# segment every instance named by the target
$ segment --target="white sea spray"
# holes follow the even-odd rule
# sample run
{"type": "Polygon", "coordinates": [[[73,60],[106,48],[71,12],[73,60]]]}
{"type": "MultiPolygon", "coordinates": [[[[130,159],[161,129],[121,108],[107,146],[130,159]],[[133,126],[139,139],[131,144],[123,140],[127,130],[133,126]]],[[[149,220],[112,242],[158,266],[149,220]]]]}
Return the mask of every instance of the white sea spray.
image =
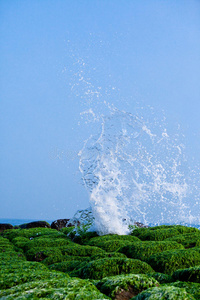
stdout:
{"type": "Polygon", "coordinates": [[[87,75],[87,65],[82,60],[74,64],[76,70],[72,87],[76,87],[76,93],[85,108],[80,114],[82,120],[87,124],[88,138],[79,154],[80,161],[79,166],[83,182],[89,194],[90,208],[75,213],[74,220],[78,220],[83,224],[88,224],[87,228],[95,230],[100,234],[106,234],[110,233],[125,234],[129,232],[129,225],[135,222],[140,222],[146,225],[151,224],[178,224],[182,223],[195,224],[200,224],[199,197],[199,169],[195,166],[189,166],[185,152],[185,147],[180,129],[180,125],[172,131],[168,130],[166,118],[162,113],[157,113],[154,108],[135,105],[135,109],[131,113],[116,108],[112,101],[114,97],[112,86],[109,92],[98,84],[96,89],[94,84],[95,72],[92,77],[87,75]]]}
{"type": "Polygon", "coordinates": [[[91,208],[94,218],[93,227],[100,234],[116,233],[120,234],[124,234],[128,233],[128,225],[135,221],[147,224],[159,224],[164,222],[172,224],[187,221],[189,205],[187,201],[187,197],[190,188],[185,177],[183,146],[177,143],[177,139],[170,138],[165,127],[160,126],[156,133],[145,122],[144,118],[120,111],[115,108],[111,110],[109,116],[101,116],[101,133],[96,136],[91,136],[86,142],[79,154],[80,158],[80,169],[83,181],[90,194],[90,200],[91,208]]]}

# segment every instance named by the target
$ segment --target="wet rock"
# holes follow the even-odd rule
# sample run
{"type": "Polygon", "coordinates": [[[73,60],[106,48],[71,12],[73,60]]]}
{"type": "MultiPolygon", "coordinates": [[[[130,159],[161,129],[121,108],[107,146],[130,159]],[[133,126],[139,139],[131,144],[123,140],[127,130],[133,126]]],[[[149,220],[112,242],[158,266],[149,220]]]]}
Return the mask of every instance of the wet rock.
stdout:
{"type": "MultiPolygon", "coordinates": [[[[73,225],[70,221],[70,219],[57,219],[59,220],[54,220],[56,221],[52,222],[51,227],[52,229],[56,229],[59,230],[65,227],[71,227],[75,225],[75,222],[73,225]]],[[[78,220],[76,223],[77,226],[80,226],[80,222],[78,220]]]]}
{"type": "Polygon", "coordinates": [[[135,225],[140,228],[148,228],[149,226],[148,225],[144,225],[143,223],[138,222],[134,222],[134,226],[135,225]]]}
{"type": "Polygon", "coordinates": [[[64,227],[68,227],[67,224],[69,221],[69,219],[60,219],[53,221],[51,225],[51,228],[54,229],[59,230],[63,228],[64,227]]]}
{"type": "Polygon", "coordinates": [[[11,224],[5,223],[0,223],[0,232],[4,232],[2,231],[9,229],[13,229],[13,226],[11,224]]]}
{"type": "Polygon", "coordinates": [[[37,228],[37,227],[50,228],[49,222],[48,224],[46,221],[33,221],[35,222],[26,223],[18,226],[22,229],[37,228]]]}

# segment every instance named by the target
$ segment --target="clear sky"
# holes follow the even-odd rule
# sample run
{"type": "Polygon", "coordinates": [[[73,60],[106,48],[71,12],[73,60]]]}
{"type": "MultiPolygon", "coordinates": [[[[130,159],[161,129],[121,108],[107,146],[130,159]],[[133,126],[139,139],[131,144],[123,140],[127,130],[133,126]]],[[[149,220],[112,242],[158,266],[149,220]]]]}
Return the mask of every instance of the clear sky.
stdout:
{"type": "Polygon", "coordinates": [[[0,0],[0,100],[0,144],[0,218],[54,219],[71,217],[78,210],[89,207],[89,197],[80,180],[78,152],[90,134],[89,128],[82,125],[80,113],[97,100],[96,95],[85,95],[88,87],[103,91],[101,98],[111,102],[118,108],[133,113],[135,105],[149,105],[164,111],[170,127],[178,121],[186,137],[187,152],[199,163],[200,157],[200,1],[196,0],[41,0],[0,0]],[[87,83],[81,83],[81,73],[87,83]]]}

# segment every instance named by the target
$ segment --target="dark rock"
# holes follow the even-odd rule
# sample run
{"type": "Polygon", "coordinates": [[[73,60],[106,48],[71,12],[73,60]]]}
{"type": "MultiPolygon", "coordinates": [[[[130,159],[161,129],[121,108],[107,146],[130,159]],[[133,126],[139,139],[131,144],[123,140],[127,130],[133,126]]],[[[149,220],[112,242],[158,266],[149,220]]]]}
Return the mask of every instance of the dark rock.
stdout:
{"type": "Polygon", "coordinates": [[[46,221],[33,221],[35,222],[26,223],[18,226],[22,229],[37,228],[37,227],[50,228],[49,222],[48,224],[46,221]]]}
{"type": "Polygon", "coordinates": [[[137,294],[134,289],[130,286],[129,285],[128,290],[120,289],[119,290],[116,294],[115,297],[116,300],[128,300],[137,295],[137,294]]]}
{"type": "MultiPolygon", "coordinates": [[[[54,220],[56,221],[52,222],[51,227],[53,229],[61,230],[59,229],[66,227],[71,227],[75,225],[74,223],[73,225],[70,221],[69,223],[70,219],[57,219],[59,220],[54,220]]],[[[76,225],[78,226],[80,225],[80,221],[79,223],[78,221],[76,225]]]]}
{"type": "Polygon", "coordinates": [[[140,228],[149,228],[149,226],[148,225],[144,225],[143,223],[138,222],[134,222],[134,226],[135,225],[140,228]]]}
{"type": "Polygon", "coordinates": [[[4,232],[2,231],[9,229],[13,229],[13,226],[10,224],[4,223],[0,223],[0,232],[4,232]]]}
{"type": "Polygon", "coordinates": [[[51,224],[51,228],[54,229],[59,230],[64,227],[66,227],[66,226],[69,221],[69,219],[60,219],[53,221],[51,224]]]}

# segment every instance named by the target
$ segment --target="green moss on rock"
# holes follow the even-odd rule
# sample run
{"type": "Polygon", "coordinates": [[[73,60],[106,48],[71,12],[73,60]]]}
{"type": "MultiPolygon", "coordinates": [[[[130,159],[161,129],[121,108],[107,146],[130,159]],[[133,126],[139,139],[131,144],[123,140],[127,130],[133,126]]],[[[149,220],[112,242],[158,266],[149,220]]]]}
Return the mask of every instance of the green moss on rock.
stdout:
{"type": "Polygon", "coordinates": [[[79,245],[75,246],[69,245],[71,246],[60,247],[60,251],[61,250],[63,255],[81,256],[91,256],[104,253],[106,252],[102,249],[97,247],[89,246],[85,246],[79,245]]]}
{"type": "Polygon", "coordinates": [[[58,253],[54,253],[48,256],[42,260],[42,263],[48,266],[49,265],[59,262],[62,262],[64,259],[64,255],[61,254],[61,252],[56,252],[58,253]]]}
{"type": "Polygon", "coordinates": [[[200,234],[200,230],[194,227],[191,227],[179,225],[175,225],[174,228],[178,230],[181,234],[191,233],[195,233],[200,234]]]}
{"type": "Polygon", "coordinates": [[[25,244],[24,244],[23,248],[26,252],[27,251],[32,248],[39,247],[56,247],[65,246],[73,243],[70,240],[62,238],[58,238],[54,239],[50,238],[36,238],[29,241],[25,244]]]}
{"type": "Polygon", "coordinates": [[[15,251],[15,246],[6,238],[2,238],[1,236],[0,241],[0,253],[6,252],[15,251]]]}
{"type": "Polygon", "coordinates": [[[66,261],[49,265],[49,269],[51,270],[55,270],[63,272],[69,272],[81,267],[81,262],[78,260],[73,260],[71,261],[66,261]]]}
{"type": "Polygon", "coordinates": [[[166,239],[166,241],[174,241],[181,244],[186,248],[197,247],[195,246],[200,246],[200,234],[196,232],[192,232],[192,233],[181,234],[177,236],[176,236],[166,239]]]}
{"type": "Polygon", "coordinates": [[[73,242],[83,245],[84,244],[88,244],[88,242],[89,242],[91,238],[97,237],[99,235],[95,232],[86,232],[84,233],[83,233],[79,235],[75,235],[73,239],[73,242]]]}
{"type": "Polygon", "coordinates": [[[170,286],[174,286],[176,287],[183,288],[185,289],[187,293],[191,294],[194,298],[199,300],[200,298],[200,283],[189,282],[185,282],[177,281],[178,282],[174,282],[166,285],[170,286]]]}
{"type": "Polygon", "coordinates": [[[134,296],[138,294],[142,291],[147,289],[151,287],[159,286],[159,285],[158,281],[151,277],[149,277],[143,274],[129,274],[125,275],[119,275],[110,277],[106,277],[99,281],[95,284],[100,291],[113,299],[129,299],[134,296]]]}
{"type": "Polygon", "coordinates": [[[128,273],[136,274],[149,273],[153,272],[153,269],[146,263],[139,260],[126,258],[105,258],[101,259],[89,262],[87,265],[79,270],[78,275],[82,278],[98,279],[102,279],[104,277],[123,274],[130,274],[128,273]]]}
{"type": "Polygon", "coordinates": [[[163,229],[151,230],[149,229],[142,231],[141,232],[137,237],[143,241],[162,241],[166,239],[167,238],[181,234],[180,233],[177,229],[173,228],[165,228],[167,229],[163,229]]]}
{"type": "Polygon", "coordinates": [[[200,232],[197,228],[193,227],[190,227],[182,225],[161,225],[159,226],[149,227],[150,230],[166,229],[168,229],[172,228],[177,230],[182,234],[184,234],[194,232],[200,233],[200,232]]]}
{"type": "Polygon", "coordinates": [[[109,258],[116,257],[123,258],[127,258],[125,254],[117,252],[103,252],[105,253],[101,253],[96,255],[91,256],[91,260],[95,260],[103,258],[109,258]]]}
{"type": "Polygon", "coordinates": [[[113,240],[115,239],[111,240],[98,242],[96,246],[101,248],[107,252],[113,252],[126,245],[131,245],[132,243],[131,241],[125,240],[113,240]]]}
{"type": "Polygon", "coordinates": [[[46,266],[42,264],[35,262],[30,262],[22,260],[17,258],[12,258],[12,256],[10,260],[2,260],[0,266],[1,266],[0,271],[0,289],[6,289],[21,283],[32,281],[38,279],[50,278],[57,277],[57,275],[50,272],[46,266]]]}
{"type": "Polygon", "coordinates": [[[29,229],[13,229],[7,230],[3,232],[3,236],[11,241],[15,238],[17,237],[21,237],[34,238],[41,236],[47,236],[54,238],[57,236],[61,237],[62,235],[63,237],[63,233],[56,230],[57,229],[45,228],[31,228],[29,229]]]}
{"type": "Polygon", "coordinates": [[[173,273],[173,278],[174,280],[187,281],[193,282],[200,283],[200,264],[198,265],[190,268],[182,269],[178,270],[173,273]]]}
{"type": "Polygon", "coordinates": [[[7,265],[8,261],[17,260],[17,261],[21,260],[25,260],[25,257],[23,253],[14,251],[9,251],[1,253],[0,254],[0,265],[4,264],[5,262],[7,265]]]}
{"type": "Polygon", "coordinates": [[[118,240],[134,242],[138,242],[141,240],[136,237],[129,235],[122,235],[112,234],[108,234],[110,235],[105,235],[92,238],[90,240],[88,244],[92,246],[97,246],[101,243],[107,241],[118,240]]]}
{"type": "Polygon", "coordinates": [[[52,256],[54,256],[62,258],[62,254],[61,250],[58,249],[60,248],[54,247],[45,248],[41,247],[36,247],[31,249],[26,252],[26,256],[28,260],[40,262],[44,260],[46,258],[52,256]]]}
{"type": "Polygon", "coordinates": [[[136,296],[131,299],[132,300],[166,300],[164,299],[173,300],[194,300],[195,298],[191,295],[188,293],[187,293],[185,289],[172,286],[164,286],[160,287],[154,287],[142,292],[136,296]]]}
{"type": "Polygon", "coordinates": [[[127,245],[119,249],[118,251],[125,254],[126,256],[130,258],[139,259],[145,261],[152,255],[158,253],[168,250],[175,249],[184,249],[184,246],[175,242],[163,241],[146,241],[144,242],[134,243],[130,245],[127,245]]]}
{"type": "Polygon", "coordinates": [[[148,262],[152,267],[155,271],[168,274],[170,275],[174,273],[176,270],[195,266],[200,264],[200,255],[197,251],[191,250],[189,249],[185,250],[179,249],[181,250],[170,250],[155,254],[149,257],[148,262]]]}
{"type": "Polygon", "coordinates": [[[174,281],[172,277],[172,276],[162,273],[156,272],[155,273],[145,274],[152,277],[157,280],[160,284],[169,283],[170,283],[174,281]]]}
{"type": "Polygon", "coordinates": [[[65,278],[59,277],[61,278],[50,278],[47,280],[43,280],[30,282],[16,286],[9,290],[4,290],[0,291],[0,297],[6,300],[25,299],[56,299],[54,300],[63,299],[68,299],[87,300],[110,299],[105,295],[100,292],[91,282],[84,280],[78,278],[74,279],[67,278],[65,274],[65,278]]]}
{"type": "Polygon", "coordinates": [[[24,249],[25,244],[30,241],[30,239],[25,237],[17,237],[12,239],[12,243],[17,247],[23,249],[24,249]]]}

